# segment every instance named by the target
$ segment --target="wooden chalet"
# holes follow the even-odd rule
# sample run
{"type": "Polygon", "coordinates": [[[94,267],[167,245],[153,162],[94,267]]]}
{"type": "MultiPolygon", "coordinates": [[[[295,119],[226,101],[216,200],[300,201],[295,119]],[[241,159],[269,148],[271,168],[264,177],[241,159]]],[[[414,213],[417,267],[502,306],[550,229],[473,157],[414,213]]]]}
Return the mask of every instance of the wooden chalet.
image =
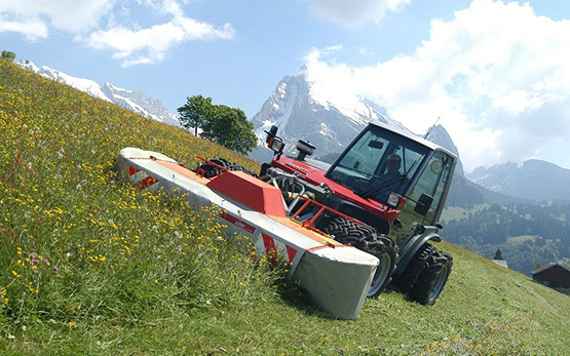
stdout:
{"type": "Polygon", "coordinates": [[[543,267],[538,269],[532,273],[533,279],[538,282],[552,288],[559,289],[570,289],[570,268],[564,265],[558,263],[554,263],[543,267]]]}

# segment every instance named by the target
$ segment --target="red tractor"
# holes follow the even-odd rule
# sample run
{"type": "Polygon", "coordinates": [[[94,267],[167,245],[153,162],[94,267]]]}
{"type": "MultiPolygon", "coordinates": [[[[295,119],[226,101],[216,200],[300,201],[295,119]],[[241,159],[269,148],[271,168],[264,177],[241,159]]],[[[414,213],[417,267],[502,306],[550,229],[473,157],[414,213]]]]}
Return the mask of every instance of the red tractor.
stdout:
{"type": "Polygon", "coordinates": [[[259,177],[263,180],[279,187],[283,194],[288,214],[305,225],[332,236],[336,241],[354,246],[377,257],[380,262],[372,281],[368,296],[376,296],[393,280],[398,287],[411,298],[422,304],[433,304],[442,292],[452,268],[452,256],[439,250],[430,243],[441,241],[438,231],[442,228],[438,221],[446,202],[456,162],[456,155],[427,140],[386,127],[370,124],[360,133],[331,166],[308,158],[316,148],[307,142],[300,140],[296,146],[298,153],[294,158],[283,154],[285,144],[277,135],[277,127],[273,126],[267,133],[266,145],[274,152],[273,161],[263,164],[259,177]]]}
{"type": "Polygon", "coordinates": [[[221,221],[229,227],[229,233],[236,232],[250,237],[259,254],[283,259],[290,264],[289,274],[311,297],[317,305],[335,317],[346,319],[357,319],[366,296],[373,297],[381,293],[391,282],[412,299],[423,304],[433,304],[443,291],[452,268],[452,257],[436,249],[431,243],[440,241],[438,221],[446,201],[456,163],[455,155],[429,141],[391,128],[370,124],[361,132],[332,165],[308,159],[316,148],[302,140],[296,144],[297,154],[289,156],[284,153],[285,144],[277,134],[277,127],[272,127],[267,133],[266,145],[275,153],[272,162],[263,164],[259,174],[241,172],[242,168],[221,159],[207,160],[193,171],[186,169],[176,161],[162,154],[134,148],[125,148],[119,153],[118,166],[124,177],[141,189],[150,190],[162,189],[173,194],[185,194],[189,202],[196,207],[211,205],[219,207],[221,221]]]}

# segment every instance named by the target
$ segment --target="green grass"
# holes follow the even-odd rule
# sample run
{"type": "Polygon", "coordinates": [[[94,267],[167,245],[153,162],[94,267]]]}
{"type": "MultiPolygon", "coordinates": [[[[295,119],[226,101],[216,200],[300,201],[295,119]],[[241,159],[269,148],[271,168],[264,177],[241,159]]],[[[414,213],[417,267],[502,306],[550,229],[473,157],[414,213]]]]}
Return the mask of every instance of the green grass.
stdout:
{"type": "Polygon", "coordinates": [[[194,211],[182,200],[154,194],[142,194],[116,179],[112,166],[120,149],[129,145],[159,151],[191,165],[195,163],[194,155],[222,156],[256,170],[256,165],[240,156],[177,129],[156,123],[0,61],[0,233],[3,243],[0,253],[0,354],[212,354],[216,353],[269,354],[564,354],[570,349],[570,298],[535,283],[519,273],[510,272],[474,254],[447,243],[441,247],[454,255],[455,267],[445,293],[434,307],[426,307],[410,302],[397,292],[386,293],[376,300],[368,300],[358,321],[331,320],[314,309],[299,291],[280,280],[280,274],[254,264],[247,255],[252,247],[244,239],[223,240],[224,229],[214,220],[215,211],[194,211]]]}

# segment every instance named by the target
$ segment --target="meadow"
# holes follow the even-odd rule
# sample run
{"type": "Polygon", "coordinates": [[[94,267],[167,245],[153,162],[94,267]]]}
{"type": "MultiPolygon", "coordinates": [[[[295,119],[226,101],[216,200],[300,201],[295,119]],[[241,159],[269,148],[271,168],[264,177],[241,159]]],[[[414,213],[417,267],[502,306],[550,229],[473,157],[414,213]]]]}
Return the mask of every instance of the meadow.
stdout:
{"type": "Polygon", "coordinates": [[[283,273],[251,260],[251,245],[238,235],[228,240],[213,208],[195,212],[184,200],[155,193],[142,193],[118,179],[113,165],[121,148],[132,146],[161,152],[191,167],[197,165],[196,155],[226,158],[255,171],[258,165],[242,156],[176,128],[155,122],[31,73],[5,61],[0,61],[0,290],[0,353],[5,354],[414,354],[563,354],[570,349],[570,298],[531,281],[523,275],[502,268],[450,243],[441,247],[454,255],[455,268],[445,293],[434,307],[426,307],[407,301],[399,292],[389,292],[367,302],[358,321],[331,320],[314,308],[303,293],[282,278],[283,273]]]}

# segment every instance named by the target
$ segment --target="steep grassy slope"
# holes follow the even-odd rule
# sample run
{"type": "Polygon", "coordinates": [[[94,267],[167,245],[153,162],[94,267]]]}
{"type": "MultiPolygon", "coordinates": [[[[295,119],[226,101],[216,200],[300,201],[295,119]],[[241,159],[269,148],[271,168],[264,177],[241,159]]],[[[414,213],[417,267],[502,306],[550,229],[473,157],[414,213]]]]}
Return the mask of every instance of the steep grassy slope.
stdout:
{"type": "Polygon", "coordinates": [[[278,275],[253,266],[244,253],[251,248],[245,241],[236,245],[221,238],[222,228],[213,220],[211,211],[193,212],[183,201],[152,194],[142,194],[116,180],[112,169],[117,152],[126,145],[158,150],[192,165],[194,154],[209,156],[222,155],[255,169],[252,163],[219,147],[172,128],[145,119],[0,61],[0,279],[0,353],[107,354],[250,353],[393,354],[405,353],[520,354],[561,354],[570,349],[570,298],[536,284],[521,274],[510,272],[449,243],[441,246],[455,255],[455,270],[441,299],[434,307],[424,307],[407,301],[395,291],[367,301],[359,321],[332,321],[313,309],[295,289],[279,282],[278,275]]]}

